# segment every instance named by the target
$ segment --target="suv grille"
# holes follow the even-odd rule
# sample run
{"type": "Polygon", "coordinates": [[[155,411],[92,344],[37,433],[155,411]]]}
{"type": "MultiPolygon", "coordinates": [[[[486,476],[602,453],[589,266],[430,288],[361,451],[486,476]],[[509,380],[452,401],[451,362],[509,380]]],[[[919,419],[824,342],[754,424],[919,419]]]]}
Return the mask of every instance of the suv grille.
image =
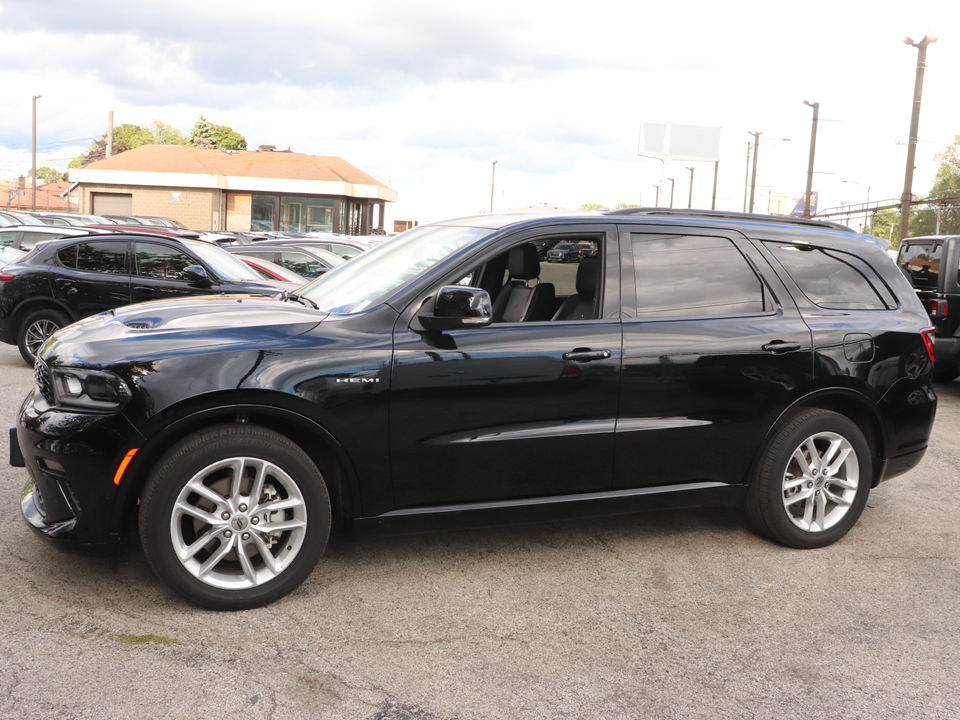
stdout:
{"type": "Polygon", "coordinates": [[[52,380],[48,369],[43,362],[37,360],[35,366],[35,373],[36,383],[38,388],[46,401],[51,405],[55,405],[55,400],[53,392],[52,380]]]}

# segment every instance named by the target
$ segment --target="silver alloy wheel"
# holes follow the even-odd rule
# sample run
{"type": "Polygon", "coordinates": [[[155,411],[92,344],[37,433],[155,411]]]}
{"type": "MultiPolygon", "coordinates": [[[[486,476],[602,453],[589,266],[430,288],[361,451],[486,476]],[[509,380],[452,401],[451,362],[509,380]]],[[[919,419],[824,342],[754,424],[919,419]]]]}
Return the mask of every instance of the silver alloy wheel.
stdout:
{"type": "Polygon", "coordinates": [[[258,458],[236,457],[211,464],[192,477],[179,493],[170,518],[170,535],[175,554],[185,569],[203,583],[220,589],[239,590],[259,586],[279,576],[293,561],[302,547],[307,527],[306,503],[296,481],[277,465],[258,458]]]}
{"type": "Polygon", "coordinates": [[[24,331],[24,343],[31,356],[35,358],[40,348],[46,340],[61,327],[55,322],[48,319],[38,319],[30,324],[24,331]]]}
{"type": "Polygon", "coordinates": [[[859,464],[856,452],[849,441],[843,436],[833,432],[821,432],[808,437],[793,453],[787,465],[782,482],[783,506],[794,525],[807,532],[821,532],[834,526],[846,515],[854,500],[859,484],[859,464]]]}

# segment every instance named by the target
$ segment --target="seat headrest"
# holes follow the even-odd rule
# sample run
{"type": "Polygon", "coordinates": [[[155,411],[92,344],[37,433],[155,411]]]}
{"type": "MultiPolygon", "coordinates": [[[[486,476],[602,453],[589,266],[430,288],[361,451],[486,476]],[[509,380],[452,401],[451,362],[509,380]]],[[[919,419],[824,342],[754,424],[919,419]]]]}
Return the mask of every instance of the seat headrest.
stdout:
{"type": "Polygon", "coordinates": [[[578,268],[576,278],[576,289],[579,296],[584,299],[590,299],[594,298],[600,279],[600,268],[599,257],[586,258],[582,260],[578,268]]]}
{"type": "Polygon", "coordinates": [[[510,250],[508,258],[508,266],[509,274],[512,279],[528,280],[538,278],[540,274],[540,265],[537,250],[533,243],[526,243],[510,250]]]}

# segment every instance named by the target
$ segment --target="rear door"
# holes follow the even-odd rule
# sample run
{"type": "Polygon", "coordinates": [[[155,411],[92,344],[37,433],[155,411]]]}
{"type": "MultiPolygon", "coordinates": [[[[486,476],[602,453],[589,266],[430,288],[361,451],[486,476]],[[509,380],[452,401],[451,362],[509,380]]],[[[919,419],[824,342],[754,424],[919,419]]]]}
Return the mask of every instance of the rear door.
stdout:
{"type": "Polygon", "coordinates": [[[57,258],[60,267],[52,276],[52,289],[54,297],[72,308],[78,316],[83,317],[131,303],[130,278],[127,268],[127,239],[105,239],[78,243],[68,246],[58,251],[57,258]]]}
{"type": "Polygon", "coordinates": [[[624,349],[621,398],[616,437],[615,487],[626,488],[695,483],[742,483],[768,428],[786,406],[810,388],[812,368],[811,334],[788,293],[757,249],[737,232],[698,228],[621,226],[624,349]]]}

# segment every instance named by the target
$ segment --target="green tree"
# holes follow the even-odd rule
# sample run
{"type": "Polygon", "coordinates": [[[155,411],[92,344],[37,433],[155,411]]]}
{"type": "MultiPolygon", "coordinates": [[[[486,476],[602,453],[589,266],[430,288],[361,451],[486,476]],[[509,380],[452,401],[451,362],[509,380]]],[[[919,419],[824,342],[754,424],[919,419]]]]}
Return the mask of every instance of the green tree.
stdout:
{"type": "Polygon", "coordinates": [[[960,200],[949,201],[950,198],[960,198],[960,135],[957,135],[954,143],[935,156],[941,163],[933,184],[925,199],[931,200],[943,198],[945,202],[919,206],[918,210],[911,214],[910,227],[910,236],[932,235],[937,233],[944,234],[960,234],[960,200]]]}
{"type": "Polygon", "coordinates": [[[203,149],[213,149],[217,146],[212,124],[201,114],[194,125],[188,140],[189,145],[203,149]]]}
{"type": "Polygon", "coordinates": [[[894,209],[879,210],[873,214],[871,233],[874,236],[881,237],[889,239],[895,250],[899,247],[900,212],[894,209]]]}
{"type": "MultiPolygon", "coordinates": [[[[37,170],[37,180],[45,183],[52,182],[61,182],[64,178],[64,173],[49,167],[39,167],[37,170]]],[[[32,170],[28,171],[27,178],[32,177],[32,170]]]]}
{"type": "Polygon", "coordinates": [[[155,120],[150,124],[149,129],[153,137],[152,144],[167,145],[187,145],[187,140],[180,130],[159,120],[155,120]]]}
{"type": "Polygon", "coordinates": [[[641,207],[639,204],[635,203],[620,202],[615,206],[614,210],[625,209],[630,208],[641,207]]]}
{"type": "Polygon", "coordinates": [[[585,203],[580,206],[579,210],[607,210],[608,208],[604,205],[600,203],[585,203]]]}
{"type": "Polygon", "coordinates": [[[233,150],[245,150],[248,145],[244,137],[230,127],[222,125],[210,125],[213,132],[215,145],[218,149],[233,150]]]}

